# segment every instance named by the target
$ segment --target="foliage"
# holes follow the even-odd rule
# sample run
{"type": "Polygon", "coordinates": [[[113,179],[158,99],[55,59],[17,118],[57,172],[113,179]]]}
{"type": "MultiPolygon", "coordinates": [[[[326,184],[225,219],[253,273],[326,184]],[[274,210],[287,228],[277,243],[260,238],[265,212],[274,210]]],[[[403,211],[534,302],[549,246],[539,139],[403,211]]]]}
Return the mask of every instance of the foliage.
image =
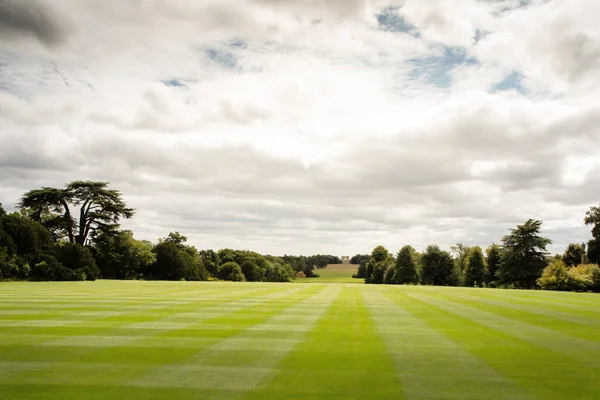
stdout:
{"type": "Polygon", "coordinates": [[[520,288],[534,288],[538,277],[547,264],[547,257],[546,246],[551,244],[551,240],[539,235],[542,221],[530,219],[522,225],[518,225],[515,229],[511,229],[511,233],[503,238],[503,258],[497,273],[500,283],[505,285],[512,284],[520,288]]]}
{"type": "Polygon", "coordinates": [[[119,191],[107,189],[108,182],[84,181],[75,181],[66,185],[64,189],[45,187],[25,193],[19,204],[19,208],[31,210],[31,218],[36,221],[42,223],[53,232],[60,236],[66,236],[71,243],[86,244],[88,235],[97,230],[103,230],[108,231],[116,229],[121,218],[132,218],[134,210],[126,206],[119,191]],[[73,207],[78,208],[75,216],[73,207]],[[43,215],[51,215],[45,220],[43,215]]]}
{"type": "Polygon", "coordinates": [[[138,241],[133,236],[133,232],[125,230],[116,232],[113,234],[108,234],[104,232],[98,235],[93,238],[95,259],[100,271],[102,278],[109,279],[139,279],[147,275],[152,264],[156,262],[156,256],[152,249],[152,244],[146,241],[138,241]]]}
{"type": "Polygon", "coordinates": [[[464,284],[465,271],[467,267],[469,254],[470,254],[470,247],[461,243],[459,243],[453,246],[449,246],[454,256],[454,268],[453,272],[454,280],[460,285],[464,284]]]}
{"type": "Polygon", "coordinates": [[[322,269],[331,264],[340,264],[341,260],[339,257],[331,255],[317,254],[318,255],[304,256],[299,256],[285,255],[281,258],[292,267],[297,272],[303,271],[309,278],[314,276],[312,271],[316,269],[322,269]]]}
{"type": "Polygon", "coordinates": [[[230,281],[242,282],[246,280],[241,268],[235,261],[229,261],[220,266],[219,273],[219,279],[230,281]]]}
{"type": "Polygon", "coordinates": [[[421,283],[425,285],[450,286],[455,286],[458,284],[454,272],[454,264],[452,256],[449,252],[441,250],[437,245],[429,245],[421,256],[421,283]]]}
{"type": "Polygon", "coordinates": [[[482,287],[485,282],[485,268],[486,270],[485,259],[482,250],[479,246],[474,246],[469,249],[469,253],[466,264],[464,272],[464,285],[468,287],[479,286],[477,287],[482,287]]]}
{"type": "Polygon", "coordinates": [[[359,264],[359,265],[355,274],[352,275],[353,278],[365,278],[366,276],[366,264],[359,264]]]}
{"type": "Polygon", "coordinates": [[[205,267],[210,275],[216,278],[218,274],[218,270],[220,262],[220,259],[217,252],[210,250],[201,250],[199,253],[205,267]]]}
{"type": "Polygon", "coordinates": [[[502,256],[501,249],[499,245],[493,243],[486,250],[486,262],[487,266],[486,277],[486,282],[488,286],[496,287],[497,283],[497,271],[500,266],[502,260],[502,256]]]}
{"type": "Polygon", "coordinates": [[[208,280],[208,273],[202,263],[202,259],[195,248],[184,244],[186,238],[176,233],[171,233],[164,239],[160,240],[153,250],[156,256],[156,260],[150,268],[151,272],[150,278],[162,280],[186,280],[191,281],[204,280],[208,280]]]}
{"type": "Polygon", "coordinates": [[[395,260],[395,271],[393,283],[400,284],[418,284],[418,264],[417,253],[412,246],[406,245],[398,253],[395,260]]]}
{"type": "Polygon", "coordinates": [[[587,262],[592,263],[600,264],[600,206],[592,206],[586,213],[584,220],[584,224],[592,226],[592,239],[588,242],[587,257],[587,262]]]}
{"type": "Polygon", "coordinates": [[[390,263],[386,269],[384,273],[383,282],[385,284],[394,284],[395,282],[395,278],[396,270],[394,265],[390,263]]]}
{"type": "Polygon", "coordinates": [[[366,276],[366,265],[370,259],[370,255],[366,254],[360,255],[362,254],[356,254],[355,256],[351,257],[350,262],[352,264],[358,264],[357,271],[352,277],[355,278],[365,278],[366,276]]]}
{"type": "Polygon", "coordinates": [[[64,242],[57,246],[57,258],[60,263],[72,270],[84,273],[87,280],[94,280],[98,278],[100,274],[100,272],[90,251],[88,248],[76,243],[68,243],[64,242]]]}
{"type": "Polygon", "coordinates": [[[380,284],[384,282],[384,276],[387,269],[394,264],[394,261],[388,250],[381,245],[374,248],[372,252],[369,260],[366,265],[366,274],[365,283],[380,284]]]}
{"type": "Polygon", "coordinates": [[[541,276],[537,281],[538,285],[543,289],[548,290],[571,291],[600,291],[600,268],[595,264],[585,264],[570,268],[563,260],[553,260],[543,271],[541,276]]]}
{"type": "Polygon", "coordinates": [[[569,274],[574,282],[576,282],[576,290],[587,291],[600,292],[600,269],[597,264],[583,264],[569,269],[569,274]]]}
{"type": "Polygon", "coordinates": [[[264,272],[254,260],[250,259],[245,259],[240,266],[242,272],[245,277],[245,280],[250,281],[254,281],[261,282],[264,278],[264,272]]]}
{"type": "Polygon", "coordinates": [[[585,250],[583,244],[570,243],[561,258],[565,263],[569,267],[578,265],[582,263],[582,255],[585,255],[585,250]]]}

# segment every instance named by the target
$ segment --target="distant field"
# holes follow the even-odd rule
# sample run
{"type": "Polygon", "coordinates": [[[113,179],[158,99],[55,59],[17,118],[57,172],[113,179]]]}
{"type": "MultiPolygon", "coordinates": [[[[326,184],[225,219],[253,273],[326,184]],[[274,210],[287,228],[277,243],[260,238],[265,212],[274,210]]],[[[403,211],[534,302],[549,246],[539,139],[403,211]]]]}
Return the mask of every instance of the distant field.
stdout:
{"type": "Polygon", "coordinates": [[[314,271],[321,276],[318,278],[304,278],[296,279],[296,282],[301,283],[305,283],[309,282],[316,283],[327,283],[331,282],[346,283],[363,283],[364,279],[358,279],[352,278],[352,275],[356,273],[358,265],[350,264],[329,264],[326,268],[314,271]]]}
{"type": "Polygon", "coordinates": [[[0,283],[0,399],[250,399],[457,399],[600,399],[600,295],[550,292],[344,284],[296,284],[200,282],[137,282],[99,281],[58,283],[0,283]]]}

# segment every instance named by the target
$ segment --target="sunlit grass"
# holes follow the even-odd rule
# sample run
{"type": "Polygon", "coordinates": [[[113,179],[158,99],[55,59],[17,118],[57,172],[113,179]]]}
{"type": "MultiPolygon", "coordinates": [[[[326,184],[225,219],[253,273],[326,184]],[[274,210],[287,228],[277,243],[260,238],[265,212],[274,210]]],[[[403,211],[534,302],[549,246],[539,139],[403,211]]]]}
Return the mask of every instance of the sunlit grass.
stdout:
{"type": "MultiPolygon", "coordinates": [[[[600,299],[599,295],[534,291],[343,284],[275,284],[271,283],[101,281],[60,283],[0,283],[0,399],[32,399],[438,399],[598,399],[600,375],[600,299]]],[[[348,279],[342,267],[329,269],[322,280],[348,279]]]]}

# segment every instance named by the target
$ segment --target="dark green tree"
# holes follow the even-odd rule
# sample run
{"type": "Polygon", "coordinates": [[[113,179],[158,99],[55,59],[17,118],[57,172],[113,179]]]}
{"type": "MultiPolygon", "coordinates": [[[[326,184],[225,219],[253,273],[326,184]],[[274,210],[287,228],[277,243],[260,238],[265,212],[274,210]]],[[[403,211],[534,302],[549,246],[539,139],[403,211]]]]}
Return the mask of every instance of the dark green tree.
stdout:
{"type": "Polygon", "coordinates": [[[103,233],[94,236],[92,242],[96,263],[99,268],[102,278],[109,279],[139,279],[148,275],[150,268],[156,261],[156,255],[152,250],[153,246],[150,242],[136,240],[133,236],[133,232],[125,230],[112,233],[103,233]]]}
{"type": "Polygon", "coordinates": [[[384,247],[380,245],[374,248],[371,254],[370,259],[366,266],[366,275],[365,282],[368,283],[380,284],[383,283],[384,279],[385,272],[389,266],[394,264],[393,257],[390,255],[388,250],[384,247]]]}
{"type": "Polygon", "coordinates": [[[240,266],[241,270],[247,281],[252,282],[259,282],[263,280],[264,276],[263,270],[259,266],[254,260],[248,258],[242,262],[240,266]]]}
{"type": "Polygon", "coordinates": [[[220,266],[219,273],[219,279],[230,281],[241,282],[246,281],[245,277],[240,266],[236,262],[230,261],[220,266]]]}
{"type": "Polygon", "coordinates": [[[468,257],[464,272],[464,285],[468,287],[479,286],[477,287],[482,287],[485,280],[485,269],[486,269],[484,256],[482,250],[479,246],[475,246],[470,248],[468,257]]]}
{"type": "Polygon", "coordinates": [[[159,240],[159,243],[154,247],[153,251],[156,255],[156,260],[150,269],[152,278],[162,280],[183,280],[194,281],[207,279],[208,273],[202,263],[202,259],[197,251],[194,247],[185,245],[186,238],[177,232],[169,234],[167,238],[159,240]]]}
{"type": "Polygon", "coordinates": [[[453,271],[454,267],[454,264],[452,256],[449,252],[441,250],[437,245],[429,245],[421,256],[421,282],[425,285],[448,286],[456,286],[457,284],[453,271]]]}
{"type": "Polygon", "coordinates": [[[511,229],[511,233],[503,238],[503,243],[502,248],[503,258],[497,273],[500,283],[506,285],[513,285],[520,288],[534,288],[536,284],[536,280],[540,277],[542,270],[547,266],[547,256],[546,247],[552,243],[550,239],[540,236],[540,232],[542,221],[530,219],[523,224],[511,229]]]}
{"type": "Polygon", "coordinates": [[[120,218],[132,218],[134,210],[126,206],[119,191],[108,189],[108,182],[84,181],[75,181],[70,183],[63,189],[47,187],[30,191],[23,196],[19,204],[19,208],[28,210],[32,219],[41,223],[57,235],[68,238],[69,242],[85,245],[90,234],[97,230],[105,230],[117,229],[120,218]]]}
{"type": "Polygon", "coordinates": [[[395,277],[396,271],[395,267],[391,262],[386,269],[384,273],[383,282],[385,284],[395,284],[395,277]]]}
{"type": "Polygon", "coordinates": [[[365,255],[357,254],[350,259],[350,263],[353,264],[358,265],[356,274],[353,275],[354,278],[365,278],[366,276],[366,265],[370,259],[370,255],[366,254],[365,255]]]}
{"type": "Polygon", "coordinates": [[[218,275],[218,270],[220,262],[220,257],[219,259],[218,253],[212,250],[203,250],[199,252],[199,253],[203,261],[203,263],[210,275],[216,278],[218,275]]]}
{"type": "Polygon", "coordinates": [[[582,261],[582,254],[586,254],[584,248],[582,244],[570,243],[561,258],[565,265],[570,267],[578,265],[586,263],[582,261]]]}
{"type": "Polygon", "coordinates": [[[88,248],[76,243],[62,243],[57,246],[57,258],[60,263],[66,267],[78,273],[83,273],[86,280],[95,280],[100,276],[100,272],[90,251],[88,248]]]}
{"type": "Polygon", "coordinates": [[[584,224],[592,226],[592,239],[588,242],[587,251],[587,262],[589,263],[600,264],[600,206],[593,206],[587,211],[584,220],[584,224]]]}
{"type": "Polygon", "coordinates": [[[360,265],[363,264],[363,265],[367,263],[369,261],[370,255],[366,254],[357,254],[350,258],[350,264],[360,265]]]}
{"type": "Polygon", "coordinates": [[[406,245],[397,254],[395,262],[395,268],[394,283],[399,284],[414,284],[418,283],[418,268],[416,251],[412,246],[406,245]]]}
{"type": "Polygon", "coordinates": [[[486,249],[487,263],[486,283],[489,285],[494,286],[496,285],[497,277],[497,271],[501,263],[502,259],[501,249],[499,245],[493,244],[486,249]]]}

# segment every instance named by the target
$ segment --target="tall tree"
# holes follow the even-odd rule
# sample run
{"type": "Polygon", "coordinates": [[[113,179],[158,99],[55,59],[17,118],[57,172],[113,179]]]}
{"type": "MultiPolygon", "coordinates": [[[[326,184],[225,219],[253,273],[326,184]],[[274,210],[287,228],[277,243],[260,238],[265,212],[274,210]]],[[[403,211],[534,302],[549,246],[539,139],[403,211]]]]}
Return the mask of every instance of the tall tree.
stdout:
{"type": "Polygon", "coordinates": [[[454,267],[454,264],[452,256],[449,252],[441,250],[437,245],[429,245],[421,256],[421,280],[423,285],[452,286],[456,286],[458,283],[455,279],[453,271],[454,267]]]}
{"type": "Polygon", "coordinates": [[[399,284],[414,284],[418,283],[417,262],[416,251],[411,245],[405,245],[397,254],[395,262],[395,268],[394,283],[399,284]]]}
{"type": "Polygon", "coordinates": [[[593,206],[587,212],[584,219],[585,225],[592,225],[592,235],[593,239],[588,242],[587,257],[587,262],[591,263],[600,264],[600,206],[593,206]]]}
{"type": "Polygon", "coordinates": [[[366,274],[366,265],[370,258],[370,255],[366,254],[365,255],[357,254],[351,258],[350,261],[351,264],[358,264],[357,270],[356,274],[353,275],[354,278],[365,278],[366,274]]]}
{"type": "Polygon", "coordinates": [[[380,245],[374,248],[371,254],[370,259],[366,266],[366,275],[365,282],[368,283],[380,284],[384,282],[384,277],[385,273],[389,266],[393,266],[394,262],[393,258],[385,247],[380,245]]]}
{"type": "Polygon", "coordinates": [[[469,254],[464,272],[464,285],[468,287],[478,286],[482,287],[485,280],[485,261],[484,256],[482,250],[479,246],[475,246],[469,249],[469,254]]]}
{"type": "Polygon", "coordinates": [[[550,239],[540,236],[540,232],[542,221],[538,220],[530,219],[523,224],[511,229],[511,233],[503,238],[503,258],[500,267],[497,272],[498,278],[502,284],[513,284],[518,287],[523,288],[535,288],[536,281],[547,264],[547,257],[546,246],[552,243],[550,239]]]}
{"type": "Polygon", "coordinates": [[[108,189],[108,182],[84,181],[75,181],[66,185],[64,189],[46,187],[26,192],[19,204],[19,208],[30,210],[30,217],[35,220],[44,224],[47,228],[56,233],[67,237],[70,242],[85,245],[90,234],[97,230],[112,230],[117,229],[120,218],[132,218],[134,210],[126,206],[119,191],[108,189]]]}
{"type": "Polygon", "coordinates": [[[165,280],[185,280],[189,281],[206,280],[208,277],[208,273],[202,263],[202,259],[197,251],[194,247],[185,245],[186,238],[177,232],[169,234],[167,238],[159,240],[159,243],[154,247],[153,251],[156,255],[156,261],[151,267],[151,274],[154,279],[165,280]]]}
{"type": "Polygon", "coordinates": [[[582,261],[582,256],[585,252],[583,245],[575,243],[570,243],[564,253],[561,257],[566,266],[570,267],[575,266],[581,264],[585,264],[582,261]]]}
{"type": "Polygon", "coordinates": [[[108,234],[103,233],[93,237],[93,247],[96,263],[100,270],[102,278],[109,279],[137,279],[149,274],[149,268],[156,260],[156,255],[152,251],[153,247],[151,243],[137,240],[133,237],[133,232],[126,230],[108,234]]]}
{"type": "Polygon", "coordinates": [[[501,263],[502,259],[501,249],[499,245],[493,243],[486,249],[487,263],[487,268],[486,281],[488,285],[497,280],[497,271],[501,263]]]}

